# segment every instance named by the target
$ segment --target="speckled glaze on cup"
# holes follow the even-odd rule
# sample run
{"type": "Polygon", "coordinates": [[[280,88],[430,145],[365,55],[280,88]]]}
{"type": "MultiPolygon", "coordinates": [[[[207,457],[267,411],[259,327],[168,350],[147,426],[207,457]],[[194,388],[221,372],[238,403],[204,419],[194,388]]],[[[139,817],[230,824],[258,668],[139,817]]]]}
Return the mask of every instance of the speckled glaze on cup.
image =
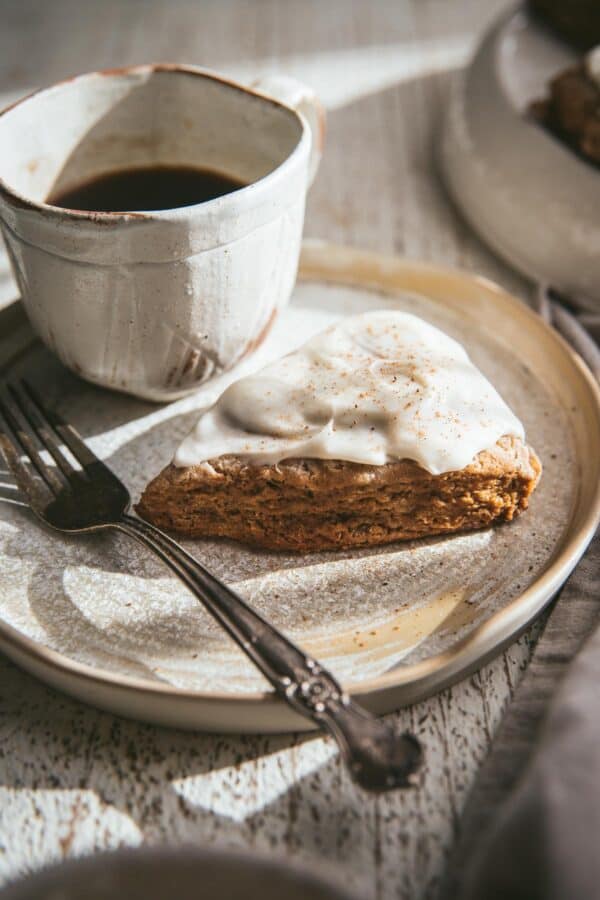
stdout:
{"type": "Polygon", "coordinates": [[[69,368],[95,383],[157,401],[180,397],[214,374],[229,369],[261,343],[278,312],[287,302],[294,284],[301,241],[306,190],[319,161],[322,137],[322,114],[312,92],[290,79],[271,78],[263,83],[270,95],[277,94],[285,103],[201,69],[172,65],[148,65],[82,75],[31,95],[0,114],[0,224],[28,315],[42,339],[69,368]],[[55,207],[43,201],[54,191],[61,191],[113,169],[157,164],[204,166],[237,176],[248,186],[201,204],[169,210],[123,213],[83,212],[55,207]]]}

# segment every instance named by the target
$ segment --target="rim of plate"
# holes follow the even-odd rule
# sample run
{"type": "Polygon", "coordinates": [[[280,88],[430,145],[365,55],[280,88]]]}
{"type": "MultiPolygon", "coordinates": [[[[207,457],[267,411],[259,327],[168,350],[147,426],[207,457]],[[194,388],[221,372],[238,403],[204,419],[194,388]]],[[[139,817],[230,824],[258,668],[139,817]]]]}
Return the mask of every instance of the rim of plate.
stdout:
{"type": "MultiPolygon", "coordinates": [[[[581,558],[600,522],[600,458],[594,489],[583,494],[579,489],[560,545],[546,568],[532,585],[446,650],[418,662],[392,668],[377,677],[346,685],[351,696],[376,699],[397,688],[413,683],[416,697],[423,696],[431,679],[435,676],[435,690],[439,690],[483,664],[523,630],[544,608],[581,558]],[[572,529],[576,516],[579,520],[572,529]]],[[[595,429],[600,450],[600,388],[585,364],[562,337],[521,301],[491,280],[462,269],[402,258],[316,240],[304,240],[302,248],[299,276],[301,281],[314,281],[367,288],[391,295],[403,292],[424,293],[417,286],[418,279],[424,277],[478,290],[530,330],[534,329],[552,345],[578,378],[594,408],[595,421],[585,423],[595,429]]],[[[237,692],[191,690],[136,678],[78,662],[28,637],[0,619],[0,635],[24,654],[64,674],[106,687],[142,692],[146,697],[157,696],[206,703],[257,705],[270,704],[285,708],[286,704],[271,691],[237,692]]],[[[386,704],[386,712],[412,701],[405,698],[395,706],[386,704]]]]}

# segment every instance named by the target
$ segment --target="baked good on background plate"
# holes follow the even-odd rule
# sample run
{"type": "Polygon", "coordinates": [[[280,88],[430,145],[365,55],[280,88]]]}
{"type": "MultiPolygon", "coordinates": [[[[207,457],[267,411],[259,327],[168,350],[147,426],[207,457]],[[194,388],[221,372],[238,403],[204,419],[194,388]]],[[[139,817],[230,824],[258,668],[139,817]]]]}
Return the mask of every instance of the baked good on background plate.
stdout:
{"type": "Polygon", "coordinates": [[[590,163],[600,166],[600,45],[588,54],[581,62],[562,71],[555,76],[548,85],[548,96],[531,104],[530,109],[531,115],[552,134],[590,163]]]}
{"type": "Polygon", "coordinates": [[[306,552],[364,546],[480,528],[512,519],[524,510],[541,474],[541,463],[525,441],[523,426],[457,341],[413,314],[386,310],[349,317],[325,330],[296,351],[231,385],[202,417],[175,455],[174,461],[147,486],[137,508],[139,514],[163,529],[194,537],[225,537],[266,548],[306,552]]]}

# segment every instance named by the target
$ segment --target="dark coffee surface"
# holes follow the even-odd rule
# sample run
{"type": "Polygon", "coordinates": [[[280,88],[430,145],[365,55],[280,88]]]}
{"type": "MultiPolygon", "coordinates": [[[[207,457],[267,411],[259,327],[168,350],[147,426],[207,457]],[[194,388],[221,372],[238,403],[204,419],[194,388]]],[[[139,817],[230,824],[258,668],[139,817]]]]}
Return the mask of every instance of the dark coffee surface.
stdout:
{"type": "Polygon", "coordinates": [[[116,212],[161,210],[197,204],[227,194],[244,186],[243,182],[209,169],[176,166],[155,166],[151,167],[124,169],[101,175],[67,190],[48,196],[47,203],[64,208],[91,211],[116,212]]]}

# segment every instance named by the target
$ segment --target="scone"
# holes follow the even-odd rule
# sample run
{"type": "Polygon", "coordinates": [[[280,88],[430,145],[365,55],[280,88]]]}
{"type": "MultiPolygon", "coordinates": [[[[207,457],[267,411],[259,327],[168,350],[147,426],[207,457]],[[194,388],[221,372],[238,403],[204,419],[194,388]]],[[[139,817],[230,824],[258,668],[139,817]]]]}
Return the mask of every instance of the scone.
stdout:
{"type": "Polygon", "coordinates": [[[392,310],[351,317],[321,333],[295,352],[229,387],[178,450],[174,461],[148,485],[137,508],[138,514],[168,531],[195,537],[225,537],[271,549],[310,551],[364,546],[474,529],[513,519],[525,508],[541,474],[540,461],[525,441],[521,423],[456,341],[417,317],[392,310]]]}
{"type": "Polygon", "coordinates": [[[597,47],[580,63],[557,74],[549,84],[549,96],[531,103],[530,112],[535,119],[557,138],[590,163],[600,167],[600,47],[597,47]]]}
{"type": "Polygon", "coordinates": [[[411,460],[374,466],[338,461],[293,458],[273,465],[256,465],[228,455],[187,469],[170,465],[147,487],[137,508],[140,515],[164,529],[193,537],[224,537],[271,549],[310,551],[379,544],[431,535],[483,528],[502,521],[509,521],[526,508],[542,469],[535,452],[515,437],[503,437],[491,450],[482,452],[462,471],[433,475],[411,460]]]}

